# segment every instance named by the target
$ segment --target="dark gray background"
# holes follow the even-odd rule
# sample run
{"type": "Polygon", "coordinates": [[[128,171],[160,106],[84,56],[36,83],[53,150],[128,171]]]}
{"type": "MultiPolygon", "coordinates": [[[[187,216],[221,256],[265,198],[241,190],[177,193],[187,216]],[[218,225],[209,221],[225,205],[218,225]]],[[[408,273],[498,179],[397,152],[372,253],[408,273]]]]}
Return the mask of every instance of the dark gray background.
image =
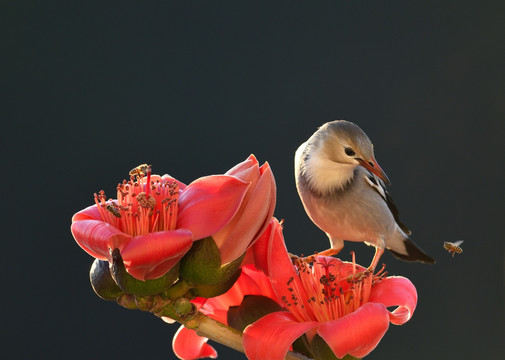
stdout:
{"type": "MultiPolygon", "coordinates": [[[[505,83],[505,3],[501,1],[420,1],[228,2],[206,1],[176,2],[131,2],[3,1],[0,6],[2,16],[1,97],[3,184],[3,341],[17,358],[172,359],[171,338],[177,326],[165,324],[151,314],[127,310],[94,296],[87,278],[92,259],[77,246],[69,231],[71,215],[92,203],[94,192],[103,189],[113,196],[115,185],[134,166],[148,161],[158,173],[169,173],[187,183],[200,176],[223,172],[252,153],[272,166],[278,185],[277,217],[285,220],[285,237],[290,252],[307,254],[328,247],[327,238],[307,219],[293,184],[293,156],[296,149],[323,122],[343,118],[359,124],[374,141],[377,159],[392,181],[391,191],[405,223],[413,230],[413,239],[439,262],[433,266],[400,262],[387,253],[383,258],[390,274],[405,275],[416,285],[420,299],[413,319],[402,327],[392,326],[369,359],[452,359],[501,358],[504,354],[505,317],[503,220],[505,83]],[[464,253],[453,258],[442,248],[442,242],[464,239],[464,253]]],[[[347,244],[341,256],[349,260],[349,249],[358,250],[358,261],[368,265],[374,250],[362,245],[347,244]]],[[[221,359],[241,359],[241,354],[217,346],[221,359]]]]}

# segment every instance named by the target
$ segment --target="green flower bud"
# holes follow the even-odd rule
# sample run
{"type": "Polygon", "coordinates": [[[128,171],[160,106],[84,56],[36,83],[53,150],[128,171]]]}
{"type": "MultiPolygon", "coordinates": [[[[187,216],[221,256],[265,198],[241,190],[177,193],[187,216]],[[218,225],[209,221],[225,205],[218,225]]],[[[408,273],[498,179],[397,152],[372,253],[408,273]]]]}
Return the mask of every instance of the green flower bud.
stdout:
{"type": "Polygon", "coordinates": [[[90,279],[91,285],[95,293],[101,298],[105,300],[115,301],[123,294],[123,290],[120,289],[112,277],[109,270],[109,262],[95,259],[91,267],[90,272],[90,279]]]}
{"type": "Polygon", "coordinates": [[[220,253],[218,248],[212,237],[208,237],[194,242],[192,247],[181,261],[181,265],[179,273],[181,278],[194,285],[204,285],[213,286],[222,284],[229,280],[236,272],[239,268],[245,254],[233,261],[221,267],[221,262],[220,253]]]}
{"type": "Polygon", "coordinates": [[[177,315],[182,318],[183,318],[189,314],[193,311],[193,305],[188,299],[184,298],[180,298],[175,301],[174,306],[174,310],[177,315]]]}
{"type": "Polygon", "coordinates": [[[110,273],[117,284],[124,292],[138,296],[145,296],[159,294],[172,285],[178,279],[178,274],[179,264],[176,265],[164,275],[158,278],[144,281],[136,279],[128,273],[126,271],[119,249],[114,249],[112,252],[112,263],[110,267],[110,273]]]}

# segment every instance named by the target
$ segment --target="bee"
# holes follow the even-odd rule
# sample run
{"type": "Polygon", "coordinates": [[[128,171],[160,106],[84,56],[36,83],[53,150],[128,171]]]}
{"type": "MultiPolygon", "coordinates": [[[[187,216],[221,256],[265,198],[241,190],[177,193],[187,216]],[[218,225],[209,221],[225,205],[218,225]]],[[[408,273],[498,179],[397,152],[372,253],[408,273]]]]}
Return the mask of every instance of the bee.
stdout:
{"type": "Polygon", "coordinates": [[[106,210],[116,217],[119,218],[121,217],[121,213],[120,213],[119,209],[115,203],[114,203],[107,204],[106,209],[106,210]]]}
{"type": "Polygon", "coordinates": [[[450,253],[452,254],[452,257],[454,257],[455,253],[461,254],[463,251],[463,250],[460,246],[463,242],[463,240],[461,240],[453,243],[451,242],[444,242],[444,249],[445,249],[450,253]]]}
{"type": "Polygon", "coordinates": [[[143,176],[148,172],[151,170],[151,165],[146,164],[142,164],[129,171],[129,175],[132,176],[142,177],[143,176]]]}

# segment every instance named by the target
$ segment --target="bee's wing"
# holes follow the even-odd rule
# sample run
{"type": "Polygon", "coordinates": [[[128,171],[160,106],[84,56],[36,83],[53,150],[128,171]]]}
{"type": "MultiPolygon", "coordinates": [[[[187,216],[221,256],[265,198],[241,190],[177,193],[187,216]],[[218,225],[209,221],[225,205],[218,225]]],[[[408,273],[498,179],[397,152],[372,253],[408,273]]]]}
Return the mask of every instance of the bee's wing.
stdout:
{"type": "Polygon", "coordinates": [[[464,241],[465,240],[460,240],[453,243],[455,246],[460,246],[464,241]]]}

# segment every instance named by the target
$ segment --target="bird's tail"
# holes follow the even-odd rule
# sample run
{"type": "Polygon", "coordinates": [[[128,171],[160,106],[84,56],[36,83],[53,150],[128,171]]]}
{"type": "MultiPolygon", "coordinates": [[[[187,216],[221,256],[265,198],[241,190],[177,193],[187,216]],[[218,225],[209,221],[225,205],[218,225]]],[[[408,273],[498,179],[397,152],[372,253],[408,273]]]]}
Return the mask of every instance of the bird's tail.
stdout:
{"type": "Polygon", "coordinates": [[[402,260],[411,262],[415,261],[425,263],[434,264],[436,261],[428,255],[412,241],[408,238],[404,238],[403,241],[404,251],[400,252],[390,249],[389,250],[394,256],[402,260]]]}

